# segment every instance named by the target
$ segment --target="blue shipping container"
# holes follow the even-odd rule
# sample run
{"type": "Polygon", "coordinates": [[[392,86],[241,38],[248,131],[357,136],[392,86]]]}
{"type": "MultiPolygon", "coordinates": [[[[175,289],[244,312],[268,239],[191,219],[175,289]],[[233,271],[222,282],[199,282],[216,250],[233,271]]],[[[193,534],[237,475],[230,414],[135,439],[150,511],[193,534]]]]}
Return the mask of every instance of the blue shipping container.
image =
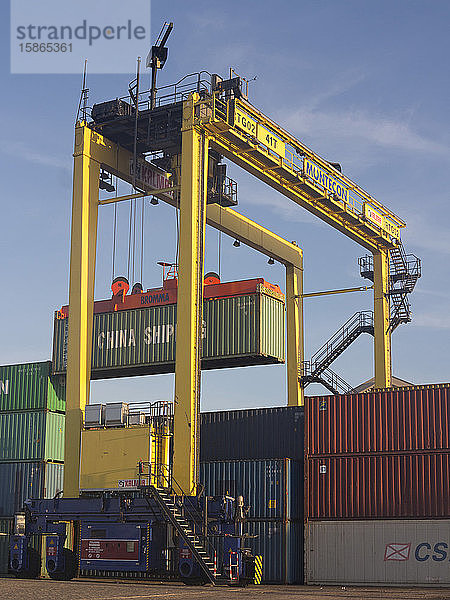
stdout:
{"type": "Polygon", "coordinates": [[[201,461],[216,461],[285,458],[303,460],[304,450],[304,408],[295,406],[212,412],[201,413],[200,457],[201,461]]]}
{"type": "Polygon", "coordinates": [[[200,462],[200,481],[205,487],[206,494],[210,496],[228,494],[235,497],[241,494],[244,498],[244,504],[249,507],[248,518],[293,520],[298,519],[303,519],[303,462],[289,459],[221,461],[200,462]]]}
{"type": "MultiPolygon", "coordinates": [[[[249,535],[244,541],[244,545],[251,550],[254,555],[262,556],[262,584],[303,584],[304,580],[303,545],[303,521],[295,521],[267,520],[265,521],[247,521],[244,525],[244,533],[249,535]]],[[[218,562],[222,565],[223,549],[223,538],[217,537],[212,542],[217,551],[218,562]]]]}
{"type": "Polygon", "coordinates": [[[63,475],[64,465],[60,463],[50,463],[41,461],[39,462],[18,462],[0,463],[0,518],[13,517],[15,513],[21,510],[26,499],[37,498],[52,498],[55,494],[63,489],[63,475]]]}

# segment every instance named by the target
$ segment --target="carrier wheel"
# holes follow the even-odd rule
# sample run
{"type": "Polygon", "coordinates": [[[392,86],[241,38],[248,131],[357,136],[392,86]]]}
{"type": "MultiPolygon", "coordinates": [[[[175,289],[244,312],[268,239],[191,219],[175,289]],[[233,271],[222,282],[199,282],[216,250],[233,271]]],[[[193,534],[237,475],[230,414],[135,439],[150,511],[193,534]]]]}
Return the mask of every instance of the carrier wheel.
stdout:
{"type": "Polygon", "coordinates": [[[24,569],[16,572],[14,574],[16,578],[34,579],[38,577],[40,573],[41,564],[41,560],[40,555],[36,550],[32,548],[28,548],[28,553],[29,565],[28,569],[24,569]]]}
{"type": "Polygon", "coordinates": [[[64,547],[63,551],[64,561],[65,567],[63,572],[56,572],[48,573],[50,578],[53,580],[64,581],[72,580],[75,576],[77,571],[77,564],[76,559],[74,553],[70,550],[64,547]]]}

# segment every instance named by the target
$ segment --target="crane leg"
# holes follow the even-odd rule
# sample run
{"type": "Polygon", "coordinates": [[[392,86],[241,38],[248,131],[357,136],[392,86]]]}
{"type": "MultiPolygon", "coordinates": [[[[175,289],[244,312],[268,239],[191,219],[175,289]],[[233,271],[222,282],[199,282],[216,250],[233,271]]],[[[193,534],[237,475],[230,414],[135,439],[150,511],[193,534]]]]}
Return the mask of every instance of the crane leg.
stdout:
{"type": "Polygon", "coordinates": [[[100,164],[91,158],[91,141],[92,131],[83,125],[77,125],[75,132],[73,190],[69,296],[69,325],[67,365],[65,434],[64,497],[79,497],[80,439],[84,407],[89,400],[92,348],[92,332],[97,231],[100,164]]]}
{"type": "Polygon", "coordinates": [[[181,169],[179,271],[177,302],[177,333],[175,376],[174,428],[174,450],[173,475],[175,480],[185,492],[195,494],[198,481],[199,467],[199,424],[202,335],[204,252],[204,241],[206,221],[207,166],[208,162],[208,141],[204,134],[198,132],[194,127],[194,104],[198,94],[194,94],[184,103],[183,118],[181,169]]]}
{"type": "Polygon", "coordinates": [[[387,250],[374,253],[374,351],[375,373],[375,387],[380,388],[391,387],[391,335],[389,327],[390,321],[389,286],[389,252],[387,250]]]}
{"type": "Polygon", "coordinates": [[[303,327],[303,270],[289,264],[286,267],[286,318],[287,352],[287,378],[288,406],[302,406],[304,403],[304,390],[299,383],[299,376],[304,358],[303,327]]]}

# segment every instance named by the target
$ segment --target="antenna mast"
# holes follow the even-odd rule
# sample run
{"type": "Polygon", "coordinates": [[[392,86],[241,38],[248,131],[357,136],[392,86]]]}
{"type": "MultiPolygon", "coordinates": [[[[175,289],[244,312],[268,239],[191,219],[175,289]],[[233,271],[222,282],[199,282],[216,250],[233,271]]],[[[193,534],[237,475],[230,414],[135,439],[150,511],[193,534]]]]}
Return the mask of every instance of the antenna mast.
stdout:
{"type": "Polygon", "coordinates": [[[168,49],[165,45],[170,34],[173,28],[173,22],[169,23],[165,22],[158,37],[156,44],[151,49],[146,60],[146,66],[152,68],[152,77],[150,97],[150,107],[151,109],[155,108],[156,102],[156,93],[157,89],[156,85],[157,75],[157,70],[162,69],[167,59],[168,49]]]}

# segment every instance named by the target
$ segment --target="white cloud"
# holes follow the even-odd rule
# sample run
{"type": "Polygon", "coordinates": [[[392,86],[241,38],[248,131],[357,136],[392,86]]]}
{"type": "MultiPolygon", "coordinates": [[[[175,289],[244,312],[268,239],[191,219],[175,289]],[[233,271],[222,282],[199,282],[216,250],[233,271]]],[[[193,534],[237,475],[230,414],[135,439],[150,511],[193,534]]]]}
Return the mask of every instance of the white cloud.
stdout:
{"type": "Polygon", "coordinates": [[[420,327],[424,327],[438,329],[450,329],[450,314],[446,313],[441,315],[434,313],[424,313],[414,316],[413,325],[420,327]]]}
{"type": "Polygon", "coordinates": [[[323,111],[307,106],[295,110],[286,120],[289,128],[298,134],[307,135],[334,137],[342,141],[350,138],[362,140],[366,146],[369,142],[385,148],[391,148],[406,151],[430,153],[450,159],[450,147],[423,136],[413,130],[406,121],[397,120],[390,116],[370,114],[366,111],[358,109],[343,111],[333,110],[323,111]]]}
{"type": "Polygon", "coordinates": [[[39,165],[47,167],[52,167],[58,169],[71,170],[71,162],[70,158],[64,159],[58,156],[53,156],[49,154],[45,154],[37,151],[25,143],[17,141],[2,141],[0,144],[0,152],[21,160],[24,160],[39,165]]]}

